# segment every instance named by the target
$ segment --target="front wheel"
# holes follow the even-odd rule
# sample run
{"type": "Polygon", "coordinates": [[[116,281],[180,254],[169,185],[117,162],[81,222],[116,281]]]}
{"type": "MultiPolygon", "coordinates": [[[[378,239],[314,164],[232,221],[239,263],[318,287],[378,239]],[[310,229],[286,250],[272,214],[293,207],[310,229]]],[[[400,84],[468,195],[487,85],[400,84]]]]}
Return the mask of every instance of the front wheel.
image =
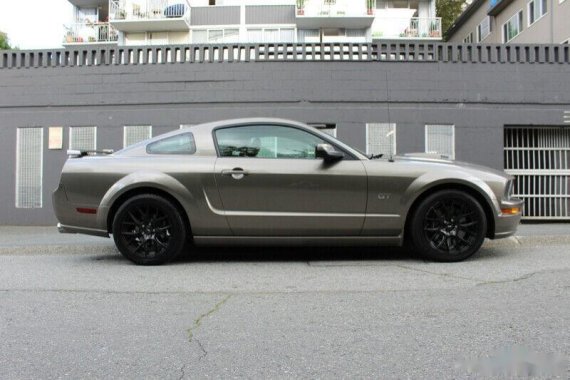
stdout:
{"type": "Polygon", "coordinates": [[[478,201],[473,197],[465,192],[454,190],[443,190],[430,195],[420,203],[412,216],[411,227],[411,238],[414,249],[421,255],[431,260],[449,262],[460,261],[469,257],[479,250],[484,240],[487,229],[487,223],[484,210],[478,201]]]}
{"type": "Polygon", "coordinates": [[[172,260],[180,254],[184,247],[186,240],[186,230],[184,221],[180,213],[172,203],[162,197],[151,194],[136,195],[125,202],[118,210],[114,218],[112,229],[114,241],[120,252],[128,259],[139,265],[158,265],[172,260]]]}

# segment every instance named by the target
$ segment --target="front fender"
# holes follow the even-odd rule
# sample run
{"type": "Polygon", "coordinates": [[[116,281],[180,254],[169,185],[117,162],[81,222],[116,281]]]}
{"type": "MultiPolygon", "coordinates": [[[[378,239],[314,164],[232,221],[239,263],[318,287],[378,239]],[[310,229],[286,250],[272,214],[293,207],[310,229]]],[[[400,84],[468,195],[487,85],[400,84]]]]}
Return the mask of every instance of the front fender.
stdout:
{"type": "Polygon", "coordinates": [[[469,188],[482,196],[493,211],[494,216],[498,215],[500,208],[499,202],[496,197],[490,186],[478,177],[459,171],[452,173],[448,173],[444,176],[431,172],[426,173],[413,181],[408,188],[402,198],[403,207],[405,211],[404,215],[406,220],[413,204],[424,194],[435,188],[447,186],[461,186],[469,188]]]}
{"type": "Polygon", "coordinates": [[[195,198],[191,191],[190,191],[175,178],[162,172],[145,169],[144,171],[140,171],[134,172],[124,177],[111,186],[102,199],[99,206],[99,211],[97,214],[97,224],[106,230],[107,224],[108,216],[112,206],[122,195],[132,190],[139,188],[149,187],[163,191],[175,198],[184,208],[187,215],[191,214],[188,206],[195,198]]]}

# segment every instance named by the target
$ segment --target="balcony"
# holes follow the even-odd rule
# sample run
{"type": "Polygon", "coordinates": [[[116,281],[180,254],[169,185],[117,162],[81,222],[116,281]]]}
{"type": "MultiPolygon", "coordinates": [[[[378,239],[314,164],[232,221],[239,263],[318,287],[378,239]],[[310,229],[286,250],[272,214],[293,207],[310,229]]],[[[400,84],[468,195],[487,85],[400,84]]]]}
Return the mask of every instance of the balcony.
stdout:
{"type": "Polygon", "coordinates": [[[296,22],[298,28],[303,29],[337,28],[358,29],[364,29],[371,26],[374,20],[373,8],[368,8],[369,1],[360,0],[359,2],[347,0],[297,0],[297,9],[296,22]]]}
{"type": "Polygon", "coordinates": [[[188,31],[190,26],[190,6],[187,0],[111,0],[110,5],[109,19],[112,26],[118,30],[124,32],[154,32],[177,31],[188,31]]]}
{"type": "Polygon", "coordinates": [[[422,39],[441,40],[442,36],[441,17],[426,18],[418,17],[413,17],[409,18],[376,18],[372,31],[372,39],[414,39],[412,40],[422,39]]]}
{"type": "Polygon", "coordinates": [[[94,44],[116,44],[118,40],[118,32],[108,23],[79,23],[65,26],[66,30],[63,41],[63,46],[94,44]]]}

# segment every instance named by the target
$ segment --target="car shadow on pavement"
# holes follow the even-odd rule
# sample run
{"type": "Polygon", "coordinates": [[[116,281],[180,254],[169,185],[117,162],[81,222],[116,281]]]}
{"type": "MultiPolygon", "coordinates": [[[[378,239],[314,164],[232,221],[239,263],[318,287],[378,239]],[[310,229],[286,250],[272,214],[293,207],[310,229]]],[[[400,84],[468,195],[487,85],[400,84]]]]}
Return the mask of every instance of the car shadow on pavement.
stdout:
{"type": "Polygon", "coordinates": [[[396,247],[272,247],[193,247],[186,250],[175,262],[182,263],[196,262],[245,261],[259,261],[263,262],[284,261],[337,261],[341,263],[345,261],[382,261],[386,260],[423,261],[416,254],[404,248],[396,247]]]}

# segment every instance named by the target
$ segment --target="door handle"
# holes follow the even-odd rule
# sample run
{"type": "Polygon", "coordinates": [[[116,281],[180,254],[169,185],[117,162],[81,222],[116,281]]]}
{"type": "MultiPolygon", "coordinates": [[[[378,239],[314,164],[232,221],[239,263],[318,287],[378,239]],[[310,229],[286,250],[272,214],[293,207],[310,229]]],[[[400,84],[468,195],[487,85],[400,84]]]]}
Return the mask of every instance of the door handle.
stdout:
{"type": "Polygon", "coordinates": [[[245,176],[249,174],[248,171],[244,170],[241,168],[236,168],[232,169],[226,169],[222,170],[221,174],[223,175],[230,176],[235,179],[238,180],[242,179],[245,176]]]}

